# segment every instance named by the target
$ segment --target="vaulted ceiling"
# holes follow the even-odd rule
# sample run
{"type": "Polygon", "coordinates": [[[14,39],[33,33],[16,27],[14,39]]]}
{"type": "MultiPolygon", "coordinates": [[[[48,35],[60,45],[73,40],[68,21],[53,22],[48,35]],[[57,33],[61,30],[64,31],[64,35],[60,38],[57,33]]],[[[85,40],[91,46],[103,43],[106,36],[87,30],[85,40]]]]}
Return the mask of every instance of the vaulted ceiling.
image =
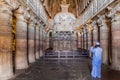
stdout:
{"type": "Polygon", "coordinates": [[[64,1],[68,4],[70,4],[69,11],[70,12],[72,13],[77,17],[83,12],[85,8],[89,3],[91,0],[41,0],[45,8],[47,13],[48,13],[49,18],[54,18],[54,17],[56,14],[57,13],[61,11],[60,4],[64,1]]]}

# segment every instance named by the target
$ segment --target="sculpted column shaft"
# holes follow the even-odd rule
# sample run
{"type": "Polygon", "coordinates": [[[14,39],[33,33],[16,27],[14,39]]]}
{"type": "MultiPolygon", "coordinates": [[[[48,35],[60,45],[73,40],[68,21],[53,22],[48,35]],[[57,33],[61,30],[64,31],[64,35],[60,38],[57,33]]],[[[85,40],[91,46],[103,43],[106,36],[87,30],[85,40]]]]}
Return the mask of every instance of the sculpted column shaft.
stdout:
{"type": "Polygon", "coordinates": [[[52,32],[50,32],[49,43],[49,48],[52,49],[53,49],[53,40],[52,35],[53,37],[52,32]]]}
{"type": "Polygon", "coordinates": [[[98,40],[98,28],[95,21],[92,23],[93,29],[93,44],[95,44],[98,40]]]}
{"type": "Polygon", "coordinates": [[[81,35],[79,31],[78,33],[78,48],[82,47],[81,46],[81,35]]]}
{"type": "Polygon", "coordinates": [[[90,50],[91,44],[91,32],[88,26],[88,50],[90,50]]]}
{"type": "Polygon", "coordinates": [[[40,32],[40,57],[44,56],[43,55],[43,29],[41,25],[40,32]]]}
{"type": "Polygon", "coordinates": [[[86,50],[88,50],[88,28],[86,26],[86,50]]]}
{"type": "Polygon", "coordinates": [[[13,61],[12,56],[12,7],[9,5],[8,5],[6,1],[2,0],[1,2],[0,0],[0,80],[5,80],[10,78],[13,77],[13,68],[12,59],[13,61]]]}
{"type": "Polygon", "coordinates": [[[82,31],[80,31],[80,47],[82,50],[82,31]]]}
{"type": "Polygon", "coordinates": [[[86,49],[86,28],[84,28],[84,49],[86,49]]]}
{"type": "Polygon", "coordinates": [[[81,48],[83,49],[84,48],[83,45],[83,30],[81,30],[81,48]]]}
{"type": "Polygon", "coordinates": [[[84,39],[85,41],[84,36],[84,30],[82,28],[82,34],[83,32],[82,38],[82,42],[83,44],[82,45],[83,50],[85,45],[84,39]]]}
{"type": "Polygon", "coordinates": [[[41,54],[40,45],[41,41],[40,43],[40,23],[39,26],[39,57],[41,57],[40,54],[41,54]]]}
{"type": "Polygon", "coordinates": [[[29,63],[31,63],[35,62],[35,58],[34,47],[34,24],[32,19],[30,23],[29,22],[28,33],[28,55],[29,63]]]}
{"type": "Polygon", "coordinates": [[[108,16],[112,18],[112,25],[111,29],[112,33],[111,31],[112,35],[112,67],[117,70],[120,70],[120,34],[119,36],[120,32],[120,3],[118,3],[110,12],[108,16]]]}
{"type": "Polygon", "coordinates": [[[48,33],[46,34],[47,36],[46,37],[46,41],[47,45],[46,43],[46,49],[48,49],[50,44],[49,41],[50,43],[50,37],[48,33]]]}
{"type": "Polygon", "coordinates": [[[35,45],[36,43],[36,48],[35,53],[36,51],[35,55],[36,53],[36,59],[39,59],[40,58],[39,49],[39,26],[37,24],[36,29],[36,34],[35,41],[36,39],[35,43],[36,41],[35,45]]]}
{"type": "Polygon", "coordinates": [[[103,62],[104,64],[108,64],[108,29],[109,31],[106,20],[105,19],[105,15],[102,15],[102,17],[101,15],[98,21],[98,22],[100,29],[100,40],[101,46],[103,49],[103,62]]]}
{"type": "Polygon", "coordinates": [[[28,67],[27,56],[27,23],[25,19],[24,18],[24,11],[23,7],[20,6],[18,10],[16,10],[15,15],[17,19],[16,26],[16,61],[15,59],[16,63],[15,62],[16,65],[16,69],[24,69],[28,67]]]}
{"type": "Polygon", "coordinates": [[[91,31],[91,45],[92,47],[94,43],[93,38],[93,27],[90,28],[92,28],[91,31]]]}

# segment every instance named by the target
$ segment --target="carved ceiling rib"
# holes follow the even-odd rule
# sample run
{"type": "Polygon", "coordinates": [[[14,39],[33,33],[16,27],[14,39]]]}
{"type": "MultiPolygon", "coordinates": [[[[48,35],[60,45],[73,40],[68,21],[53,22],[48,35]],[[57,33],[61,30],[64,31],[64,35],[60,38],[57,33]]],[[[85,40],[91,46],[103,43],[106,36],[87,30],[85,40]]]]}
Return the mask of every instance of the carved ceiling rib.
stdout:
{"type": "Polygon", "coordinates": [[[73,13],[77,18],[83,11],[86,7],[87,5],[88,7],[88,5],[91,0],[41,0],[43,3],[48,14],[50,18],[54,18],[54,17],[57,13],[61,11],[60,5],[61,3],[65,3],[70,4],[69,12],[73,13]]]}

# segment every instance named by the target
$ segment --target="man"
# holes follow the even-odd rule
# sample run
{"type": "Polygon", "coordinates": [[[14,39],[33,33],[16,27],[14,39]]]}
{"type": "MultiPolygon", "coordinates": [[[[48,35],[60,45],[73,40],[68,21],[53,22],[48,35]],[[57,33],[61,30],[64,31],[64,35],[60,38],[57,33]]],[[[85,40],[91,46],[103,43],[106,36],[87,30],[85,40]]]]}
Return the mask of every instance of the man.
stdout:
{"type": "Polygon", "coordinates": [[[91,76],[92,74],[92,79],[98,79],[96,78],[101,79],[101,72],[102,58],[102,48],[100,47],[100,43],[98,42],[97,41],[95,47],[92,48],[91,51],[93,55],[92,64],[92,69],[91,76]]]}

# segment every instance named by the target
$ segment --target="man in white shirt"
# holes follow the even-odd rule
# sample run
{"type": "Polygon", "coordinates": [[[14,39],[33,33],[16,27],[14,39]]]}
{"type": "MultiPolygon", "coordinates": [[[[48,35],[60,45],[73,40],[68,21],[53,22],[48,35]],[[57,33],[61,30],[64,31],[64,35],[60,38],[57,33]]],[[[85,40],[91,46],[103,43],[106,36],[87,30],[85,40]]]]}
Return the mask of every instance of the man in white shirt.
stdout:
{"type": "Polygon", "coordinates": [[[92,78],[96,78],[101,79],[101,72],[102,58],[102,48],[100,47],[100,43],[98,42],[97,41],[95,47],[91,48],[91,51],[93,55],[92,64],[92,73],[91,71],[92,78]]]}

